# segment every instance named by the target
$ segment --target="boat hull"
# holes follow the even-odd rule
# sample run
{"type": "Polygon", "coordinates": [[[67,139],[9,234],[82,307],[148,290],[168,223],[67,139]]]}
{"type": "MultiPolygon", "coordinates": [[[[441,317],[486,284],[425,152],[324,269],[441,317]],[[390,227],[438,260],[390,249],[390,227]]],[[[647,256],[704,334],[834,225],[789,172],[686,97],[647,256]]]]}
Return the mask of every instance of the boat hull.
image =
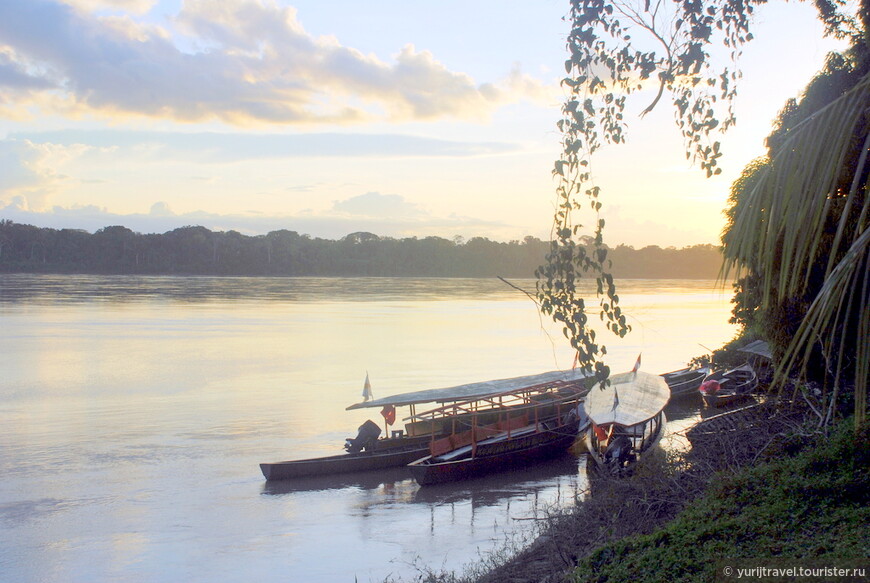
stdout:
{"type": "Polygon", "coordinates": [[[729,371],[722,371],[709,375],[705,381],[699,389],[701,395],[706,406],[711,408],[726,406],[749,397],[752,392],[757,388],[758,384],[757,376],[751,367],[745,365],[729,371]],[[716,390],[711,391],[706,389],[707,381],[716,381],[718,385],[716,390]]]}
{"type": "Polygon", "coordinates": [[[412,474],[418,483],[423,486],[469,479],[489,474],[527,466],[555,456],[566,451],[576,441],[578,434],[578,422],[574,421],[553,430],[537,432],[491,443],[479,443],[475,455],[454,459],[441,459],[430,456],[417,460],[409,465],[412,474]]]}
{"type": "Polygon", "coordinates": [[[688,368],[660,375],[666,380],[670,390],[671,398],[679,398],[696,395],[701,384],[710,372],[708,368],[692,369],[688,368]]]}
{"type": "Polygon", "coordinates": [[[266,480],[287,480],[305,477],[346,474],[404,466],[426,454],[431,437],[425,437],[414,439],[407,439],[405,444],[377,447],[372,452],[349,453],[325,457],[260,464],[260,468],[266,480]]]}
{"type": "Polygon", "coordinates": [[[702,397],[705,405],[710,408],[719,408],[750,398],[750,392],[745,393],[739,393],[720,395],[703,395],[702,397]]]}

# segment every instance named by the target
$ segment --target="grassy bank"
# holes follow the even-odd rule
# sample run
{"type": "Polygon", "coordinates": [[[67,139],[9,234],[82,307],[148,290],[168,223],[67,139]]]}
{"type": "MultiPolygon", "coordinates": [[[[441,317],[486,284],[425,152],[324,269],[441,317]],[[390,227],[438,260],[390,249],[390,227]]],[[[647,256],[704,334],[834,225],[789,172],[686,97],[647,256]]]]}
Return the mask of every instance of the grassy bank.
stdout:
{"type": "Polygon", "coordinates": [[[675,519],[651,534],[634,536],[607,544],[580,561],[572,576],[574,581],[630,581],[640,583],[666,580],[672,582],[714,581],[716,565],[724,558],[758,558],[777,557],[831,559],[870,558],[867,526],[870,522],[870,433],[866,430],[856,435],[850,422],[844,423],[828,438],[818,436],[811,440],[787,438],[767,456],[772,460],[728,476],[717,475],[708,490],[675,519]]]}
{"type": "Polygon", "coordinates": [[[814,430],[815,421],[804,411],[767,402],[725,430],[693,437],[690,452],[645,460],[632,478],[592,478],[590,496],[568,509],[553,512],[530,545],[520,550],[510,549],[484,558],[461,574],[422,570],[415,581],[426,583],[552,583],[566,581],[589,582],[715,581],[722,559],[787,557],[838,560],[870,557],[866,525],[870,523],[870,430],[856,435],[851,422],[845,422],[827,435],[814,430]]]}

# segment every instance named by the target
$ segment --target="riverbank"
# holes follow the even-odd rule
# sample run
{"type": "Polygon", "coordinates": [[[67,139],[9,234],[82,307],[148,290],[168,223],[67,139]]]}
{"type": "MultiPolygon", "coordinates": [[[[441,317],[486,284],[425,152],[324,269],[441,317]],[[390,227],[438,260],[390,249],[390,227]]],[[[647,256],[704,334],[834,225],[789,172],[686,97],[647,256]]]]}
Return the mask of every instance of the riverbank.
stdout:
{"type": "Polygon", "coordinates": [[[726,432],[688,432],[693,446],[687,454],[647,460],[631,479],[593,479],[591,496],[568,510],[550,517],[531,546],[497,565],[492,557],[461,575],[453,573],[425,574],[419,581],[434,583],[543,583],[561,581],[714,581],[724,558],[739,559],[785,557],[827,561],[830,566],[846,566],[850,560],[870,558],[865,529],[870,519],[870,433],[866,430],[856,435],[849,420],[826,433],[814,431],[809,412],[772,402],[747,412],[726,432]]]}

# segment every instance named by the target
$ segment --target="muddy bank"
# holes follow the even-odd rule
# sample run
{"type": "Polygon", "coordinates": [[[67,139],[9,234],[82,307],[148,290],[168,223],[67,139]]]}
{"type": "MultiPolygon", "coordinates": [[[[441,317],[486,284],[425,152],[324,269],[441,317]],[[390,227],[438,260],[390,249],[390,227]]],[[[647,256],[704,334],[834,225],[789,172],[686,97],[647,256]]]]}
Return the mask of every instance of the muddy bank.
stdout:
{"type": "Polygon", "coordinates": [[[817,435],[812,428],[811,412],[794,403],[772,401],[740,409],[727,415],[703,421],[686,432],[693,448],[684,453],[672,453],[646,458],[631,478],[593,477],[587,498],[566,511],[552,515],[541,526],[541,533],[527,548],[486,572],[456,576],[452,574],[429,575],[424,581],[494,583],[544,583],[564,581],[580,562],[607,544],[634,535],[650,534],[667,524],[701,498],[710,487],[712,478],[736,475],[749,467],[786,456],[804,447],[810,447],[817,435]]]}

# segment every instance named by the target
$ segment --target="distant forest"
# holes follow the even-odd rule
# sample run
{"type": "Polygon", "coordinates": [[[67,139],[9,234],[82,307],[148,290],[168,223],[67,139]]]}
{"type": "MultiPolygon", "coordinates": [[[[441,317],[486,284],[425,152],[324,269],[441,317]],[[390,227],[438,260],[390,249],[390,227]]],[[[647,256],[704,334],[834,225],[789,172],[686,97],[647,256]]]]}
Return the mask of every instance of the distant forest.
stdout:
{"type": "MultiPolygon", "coordinates": [[[[247,236],[235,231],[212,231],[200,226],[183,227],[161,234],[140,234],[122,226],[107,226],[92,234],[83,230],[42,228],[0,219],[0,273],[55,273],[260,276],[406,276],[531,278],[548,250],[549,242],[532,237],[506,243],[475,237],[466,241],[436,237],[395,239],[364,232],[353,233],[339,240],[320,239],[288,230],[273,231],[265,235],[247,236]]],[[[719,248],[712,245],[698,245],[679,249],[650,246],[640,249],[622,245],[609,250],[614,276],[624,278],[678,278],[715,279],[722,261],[719,248]]]]}

